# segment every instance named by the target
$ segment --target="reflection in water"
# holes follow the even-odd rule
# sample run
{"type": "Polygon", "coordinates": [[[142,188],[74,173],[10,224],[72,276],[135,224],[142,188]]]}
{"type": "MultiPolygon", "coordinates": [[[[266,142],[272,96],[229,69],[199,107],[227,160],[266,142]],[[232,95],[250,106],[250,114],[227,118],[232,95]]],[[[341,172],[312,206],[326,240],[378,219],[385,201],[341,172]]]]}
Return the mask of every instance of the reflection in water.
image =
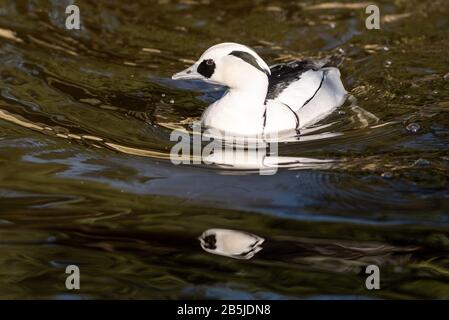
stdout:
{"type": "Polygon", "coordinates": [[[201,246],[205,251],[215,254],[230,257],[237,259],[250,259],[258,252],[262,249],[261,245],[264,241],[264,239],[256,235],[249,233],[235,230],[221,229],[210,229],[203,232],[199,238],[201,246]]]}
{"type": "Polygon", "coordinates": [[[258,170],[258,173],[262,175],[274,175],[279,168],[302,169],[323,169],[330,168],[334,161],[327,159],[319,159],[300,157],[283,157],[271,153],[269,148],[256,150],[258,152],[245,149],[240,149],[238,148],[231,151],[223,150],[216,150],[211,154],[203,158],[203,161],[209,164],[228,169],[251,170],[258,170]]]}
{"type": "Polygon", "coordinates": [[[382,15],[381,30],[369,31],[364,28],[364,4],[319,0],[313,2],[240,0],[236,1],[76,1],[82,16],[82,30],[65,30],[65,3],[74,1],[0,0],[0,298],[308,298],[312,297],[417,298],[449,298],[449,193],[447,185],[449,180],[449,95],[447,61],[448,0],[379,2],[382,15]],[[219,152],[196,165],[174,165],[170,160],[171,130],[184,130],[190,137],[190,124],[199,118],[206,106],[222,97],[223,87],[170,80],[171,74],[190,65],[207,47],[225,40],[247,44],[275,63],[310,57],[320,58],[338,53],[345,57],[340,71],[345,88],[356,98],[316,125],[278,143],[278,153],[245,159],[245,152],[219,152]],[[267,239],[257,257],[248,261],[224,259],[203,252],[195,237],[216,226],[229,230],[249,230],[267,239]],[[64,285],[65,265],[79,264],[83,279],[82,292],[68,295],[64,285]],[[363,268],[367,263],[380,265],[382,290],[366,291],[363,268]]]}

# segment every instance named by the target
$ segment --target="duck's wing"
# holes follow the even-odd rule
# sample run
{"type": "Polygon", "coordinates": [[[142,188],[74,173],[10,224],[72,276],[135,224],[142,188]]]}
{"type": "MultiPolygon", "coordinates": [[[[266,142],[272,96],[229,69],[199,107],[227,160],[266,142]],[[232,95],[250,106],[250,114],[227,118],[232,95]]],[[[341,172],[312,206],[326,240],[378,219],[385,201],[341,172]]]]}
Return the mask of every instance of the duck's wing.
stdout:
{"type": "MultiPolygon", "coordinates": [[[[322,90],[329,91],[329,79],[326,79],[330,72],[332,75],[332,79],[339,78],[339,72],[336,67],[341,63],[341,58],[336,56],[325,59],[319,60],[305,60],[295,61],[287,63],[275,65],[271,67],[271,74],[269,77],[269,86],[267,96],[267,100],[274,100],[289,106],[290,109],[297,112],[311,102],[318,94],[322,90]]],[[[346,92],[343,87],[344,95],[346,92]]]]}

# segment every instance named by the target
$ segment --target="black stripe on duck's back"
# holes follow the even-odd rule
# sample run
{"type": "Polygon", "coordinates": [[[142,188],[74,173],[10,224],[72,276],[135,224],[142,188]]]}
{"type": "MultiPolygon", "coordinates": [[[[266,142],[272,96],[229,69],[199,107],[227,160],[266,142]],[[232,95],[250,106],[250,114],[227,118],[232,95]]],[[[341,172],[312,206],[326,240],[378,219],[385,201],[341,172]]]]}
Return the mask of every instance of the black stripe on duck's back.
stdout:
{"type": "Polygon", "coordinates": [[[342,58],[338,56],[333,56],[325,59],[315,60],[310,59],[306,60],[299,60],[275,65],[271,67],[271,75],[268,76],[269,80],[269,85],[266,99],[276,99],[282,92],[285,89],[292,83],[299,80],[304,72],[311,70],[317,71],[326,67],[337,67],[342,63],[342,58]]]}

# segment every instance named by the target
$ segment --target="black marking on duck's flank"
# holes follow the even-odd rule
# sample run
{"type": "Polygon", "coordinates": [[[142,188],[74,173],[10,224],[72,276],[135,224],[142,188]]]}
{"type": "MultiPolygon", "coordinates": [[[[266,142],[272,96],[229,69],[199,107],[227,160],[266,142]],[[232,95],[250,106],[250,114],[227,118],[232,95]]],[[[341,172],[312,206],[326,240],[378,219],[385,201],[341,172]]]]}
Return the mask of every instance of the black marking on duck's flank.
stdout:
{"type": "Polygon", "coordinates": [[[203,240],[204,240],[204,244],[205,248],[213,250],[217,249],[216,248],[216,236],[212,234],[212,235],[205,236],[203,240]]]}
{"type": "Polygon", "coordinates": [[[256,68],[261,71],[268,75],[269,75],[268,70],[263,69],[257,62],[256,58],[252,55],[249,53],[242,51],[234,51],[228,54],[239,58],[256,68]]]}
{"type": "Polygon", "coordinates": [[[265,131],[267,116],[267,107],[265,103],[265,110],[263,116],[263,131],[265,131]]]}
{"type": "Polygon", "coordinates": [[[333,56],[328,58],[320,60],[315,60],[311,59],[307,60],[294,61],[287,63],[279,64],[271,67],[271,75],[269,75],[269,86],[266,99],[275,99],[292,83],[300,80],[303,73],[310,70],[317,71],[323,68],[332,67],[336,67],[341,64],[342,58],[337,56],[333,56]]]}
{"type": "Polygon", "coordinates": [[[215,71],[216,66],[214,61],[211,59],[206,59],[208,60],[203,60],[197,69],[197,72],[204,76],[204,77],[209,78],[212,76],[215,71]]]}

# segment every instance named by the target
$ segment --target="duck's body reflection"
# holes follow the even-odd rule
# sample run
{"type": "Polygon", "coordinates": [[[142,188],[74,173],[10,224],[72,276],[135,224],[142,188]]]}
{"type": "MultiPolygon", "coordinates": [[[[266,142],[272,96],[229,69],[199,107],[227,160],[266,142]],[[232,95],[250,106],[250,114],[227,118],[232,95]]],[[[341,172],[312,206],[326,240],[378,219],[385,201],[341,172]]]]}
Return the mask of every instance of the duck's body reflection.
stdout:
{"type": "Polygon", "coordinates": [[[241,145],[235,144],[230,147],[220,147],[211,149],[211,152],[203,153],[201,162],[207,165],[212,165],[224,168],[242,170],[258,170],[260,175],[271,175],[276,173],[279,168],[318,168],[322,169],[327,168],[335,161],[328,159],[318,159],[302,157],[297,157],[279,156],[278,141],[273,141],[269,142],[265,141],[263,144],[259,143],[254,146],[241,145]]]}
{"type": "Polygon", "coordinates": [[[249,233],[240,231],[225,229],[210,229],[203,232],[203,233],[199,238],[201,246],[205,251],[215,254],[230,257],[237,259],[249,259],[262,249],[261,245],[264,241],[264,239],[256,235],[249,233]]]}
{"type": "MultiPolygon", "coordinates": [[[[284,135],[255,136],[249,137],[225,135],[216,130],[212,131],[206,130],[204,132],[194,126],[192,133],[181,130],[174,130],[170,137],[170,141],[178,141],[172,147],[170,153],[170,161],[175,164],[194,164],[196,165],[203,164],[207,166],[217,166],[222,168],[242,170],[259,170],[259,174],[266,175],[275,174],[279,168],[288,168],[327,169],[336,160],[326,159],[316,159],[312,158],[279,156],[279,145],[294,141],[307,140],[310,136],[302,137],[295,132],[289,135],[287,131],[284,135]]],[[[339,134],[331,134],[334,136],[339,134]]]]}

